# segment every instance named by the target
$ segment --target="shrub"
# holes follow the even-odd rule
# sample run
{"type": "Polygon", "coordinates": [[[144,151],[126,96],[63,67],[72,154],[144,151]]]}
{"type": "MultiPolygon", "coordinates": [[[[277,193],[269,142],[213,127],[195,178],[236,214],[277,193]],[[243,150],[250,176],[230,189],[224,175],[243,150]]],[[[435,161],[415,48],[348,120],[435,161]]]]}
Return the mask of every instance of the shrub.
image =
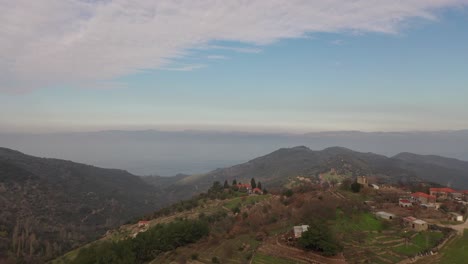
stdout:
{"type": "Polygon", "coordinates": [[[288,190],[283,191],[283,195],[287,197],[291,197],[293,195],[293,191],[290,189],[286,189],[288,190]]]}

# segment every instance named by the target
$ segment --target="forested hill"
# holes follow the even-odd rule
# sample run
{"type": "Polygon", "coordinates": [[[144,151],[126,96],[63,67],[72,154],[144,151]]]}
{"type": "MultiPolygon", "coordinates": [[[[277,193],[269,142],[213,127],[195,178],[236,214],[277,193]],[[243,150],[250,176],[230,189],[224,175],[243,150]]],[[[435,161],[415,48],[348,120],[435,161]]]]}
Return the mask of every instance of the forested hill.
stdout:
{"type": "Polygon", "coordinates": [[[444,185],[450,185],[455,188],[462,189],[468,188],[468,162],[440,157],[404,153],[393,157],[388,157],[372,153],[363,153],[340,147],[333,147],[318,151],[315,151],[303,146],[289,148],[283,148],[266,155],[235,166],[215,170],[209,173],[189,176],[183,178],[176,183],[179,189],[185,188],[184,193],[191,187],[192,191],[207,189],[213,181],[231,181],[236,178],[247,180],[251,178],[257,179],[271,186],[280,186],[286,183],[293,177],[299,176],[314,177],[332,171],[345,176],[356,176],[360,175],[375,176],[385,181],[394,183],[399,181],[408,182],[428,181],[444,185]]]}
{"type": "Polygon", "coordinates": [[[115,227],[134,217],[156,210],[164,202],[160,198],[161,192],[156,190],[152,185],[146,183],[140,178],[125,171],[112,169],[104,169],[63,160],[32,157],[10,149],[0,147],[0,264],[9,258],[13,263],[23,261],[31,263],[39,263],[63,253],[74,247],[78,246],[102,236],[107,230],[115,227]]]}

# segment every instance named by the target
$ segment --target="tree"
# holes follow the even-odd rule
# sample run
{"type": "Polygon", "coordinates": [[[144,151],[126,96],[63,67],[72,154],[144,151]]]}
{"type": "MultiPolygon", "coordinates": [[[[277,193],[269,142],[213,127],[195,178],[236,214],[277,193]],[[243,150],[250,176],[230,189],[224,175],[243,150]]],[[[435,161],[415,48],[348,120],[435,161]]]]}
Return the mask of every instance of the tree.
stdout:
{"type": "Polygon", "coordinates": [[[257,187],[261,190],[262,190],[262,186],[260,180],[257,185],[257,187]]]}
{"type": "Polygon", "coordinates": [[[302,235],[298,242],[303,248],[309,250],[313,250],[322,252],[325,256],[331,256],[335,255],[342,250],[342,246],[337,242],[328,226],[322,221],[314,220],[309,226],[308,230],[302,233],[302,235]]]}
{"type": "Polygon", "coordinates": [[[351,187],[351,190],[356,193],[358,193],[360,191],[361,187],[361,185],[356,181],[352,183],[350,187],[351,187]]]}
{"type": "Polygon", "coordinates": [[[288,190],[284,190],[282,194],[287,197],[291,197],[293,195],[293,191],[290,189],[286,189],[288,190]]]}
{"type": "Polygon", "coordinates": [[[251,181],[251,188],[253,189],[257,187],[256,182],[254,178],[252,178],[251,181]]]}
{"type": "Polygon", "coordinates": [[[228,181],[226,180],[225,179],[224,186],[223,185],[224,189],[228,189],[229,187],[228,181]]]}
{"type": "Polygon", "coordinates": [[[235,186],[237,185],[237,182],[235,178],[232,182],[232,185],[235,186]]]}

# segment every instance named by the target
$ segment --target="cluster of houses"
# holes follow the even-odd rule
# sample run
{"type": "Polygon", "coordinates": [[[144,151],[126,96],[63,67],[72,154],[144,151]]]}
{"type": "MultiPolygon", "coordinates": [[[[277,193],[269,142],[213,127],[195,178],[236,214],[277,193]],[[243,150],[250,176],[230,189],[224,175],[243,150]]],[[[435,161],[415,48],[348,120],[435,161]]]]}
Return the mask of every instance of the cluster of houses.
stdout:
{"type": "MultiPolygon", "coordinates": [[[[420,192],[412,193],[409,197],[400,198],[398,204],[400,207],[407,208],[417,205],[422,207],[429,208],[439,209],[441,203],[437,203],[438,200],[448,200],[461,201],[461,199],[466,199],[468,195],[468,191],[456,191],[450,188],[430,188],[430,194],[420,192]]],[[[462,215],[451,211],[448,215],[448,220],[461,222],[464,220],[462,215]]]]}
{"type": "Polygon", "coordinates": [[[436,199],[444,200],[449,199],[460,201],[465,200],[463,201],[468,201],[468,190],[462,191],[452,190],[454,189],[448,188],[430,188],[429,193],[430,191],[430,195],[436,197],[436,199]]]}
{"type": "MultiPolygon", "coordinates": [[[[429,193],[417,192],[399,198],[398,204],[400,207],[409,209],[414,206],[418,206],[426,208],[430,208],[439,209],[441,203],[437,203],[440,201],[452,200],[461,203],[468,200],[468,191],[457,191],[450,188],[430,188],[429,193]]],[[[417,232],[428,230],[428,224],[425,220],[418,219],[412,216],[402,218],[403,224],[408,228],[417,232]]],[[[388,220],[392,220],[398,217],[394,214],[382,211],[375,213],[376,217],[388,220]]],[[[448,220],[461,222],[464,221],[464,216],[454,212],[448,212],[448,220]]],[[[359,184],[368,184],[366,177],[358,177],[357,180],[359,184]]]]}
{"type": "Polygon", "coordinates": [[[251,185],[249,184],[245,184],[239,183],[236,185],[239,190],[247,190],[245,191],[249,194],[263,194],[263,191],[259,188],[257,187],[252,189],[251,185]]]}

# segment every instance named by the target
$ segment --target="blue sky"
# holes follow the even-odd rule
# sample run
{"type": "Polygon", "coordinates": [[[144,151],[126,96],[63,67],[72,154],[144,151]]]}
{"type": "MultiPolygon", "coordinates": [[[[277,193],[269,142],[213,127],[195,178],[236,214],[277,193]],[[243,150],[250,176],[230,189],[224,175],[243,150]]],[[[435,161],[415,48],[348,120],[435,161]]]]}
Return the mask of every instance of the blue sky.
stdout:
{"type": "MultiPolygon", "coordinates": [[[[427,1],[410,1],[414,10],[402,5],[395,14],[385,9],[388,18],[376,18],[379,12],[363,12],[358,19],[351,18],[335,25],[336,18],[325,16],[323,24],[310,21],[306,12],[304,19],[284,24],[270,23],[262,27],[270,17],[255,22],[253,29],[245,30],[246,26],[231,29],[230,21],[220,29],[212,29],[202,38],[206,26],[202,24],[189,32],[200,30],[188,41],[180,34],[171,33],[170,29],[179,30],[179,18],[171,14],[169,18],[174,20],[174,26],[147,38],[144,29],[141,34],[112,32],[105,36],[106,42],[92,43],[85,49],[89,33],[103,25],[86,20],[86,27],[81,26],[78,34],[74,28],[66,28],[59,32],[50,32],[61,44],[44,53],[25,45],[14,64],[0,63],[4,78],[0,83],[0,102],[2,113],[0,117],[0,131],[11,132],[88,131],[112,129],[184,129],[295,132],[341,130],[380,131],[468,129],[468,123],[468,14],[465,1],[430,1],[438,4],[427,7],[427,1]],[[156,49],[161,40],[165,48],[156,49]],[[99,57],[108,50],[110,55],[99,57]],[[73,46],[78,38],[80,46],[73,46]],[[61,32],[73,32],[66,36],[61,32]]],[[[111,7],[86,5],[83,10],[100,22],[111,7]]],[[[18,32],[11,32],[2,27],[0,33],[0,40],[11,40],[10,48],[23,41],[18,32]]],[[[4,11],[22,7],[0,5],[4,11]]],[[[78,20],[71,13],[62,19],[78,20]]],[[[300,12],[291,6],[287,13],[300,12]]],[[[129,16],[134,20],[144,15],[138,14],[129,16]]],[[[138,28],[149,26],[145,19],[138,28]]],[[[10,55],[5,53],[0,55],[8,60],[10,55]]],[[[349,13],[347,8],[340,18],[349,13]]],[[[37,39],[37,43],[49,40],[37,39]]],[[[30,35],[33,42],[37,37],[30,35]]]]}

